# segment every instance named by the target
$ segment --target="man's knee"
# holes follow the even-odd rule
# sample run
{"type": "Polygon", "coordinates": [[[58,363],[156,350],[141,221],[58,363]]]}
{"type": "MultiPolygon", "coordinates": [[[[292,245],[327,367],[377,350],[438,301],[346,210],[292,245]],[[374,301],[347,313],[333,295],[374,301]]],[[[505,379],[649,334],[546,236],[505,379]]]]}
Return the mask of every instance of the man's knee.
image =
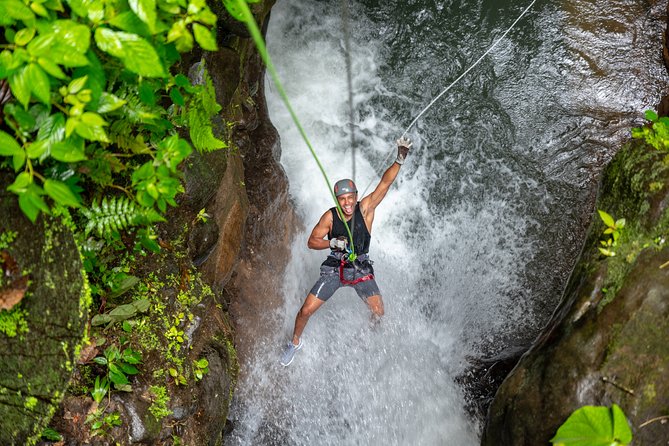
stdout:
{"type": "Polygon", "coordinates": [[[308,318],[316,311],[312,308],[306,307],[307,306],[302,306],[299,311],[298,313],[298,317],[303,318],[308,318]]]}
{"type": "Polygon", "coordinates": [[[303,318],[308,318],[315,313],[318,309],[324,302],[317,298],[315,295],[309,294],[307,298],[298,313],[298,317],[303,318]]]}

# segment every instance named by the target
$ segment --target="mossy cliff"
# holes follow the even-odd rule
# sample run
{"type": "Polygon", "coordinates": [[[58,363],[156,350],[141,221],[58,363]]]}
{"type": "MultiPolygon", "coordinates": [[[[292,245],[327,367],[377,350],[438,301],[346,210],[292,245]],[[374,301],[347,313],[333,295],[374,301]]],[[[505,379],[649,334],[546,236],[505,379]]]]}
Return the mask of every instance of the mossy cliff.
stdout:
{"type": "MultiPolygon", "coordinates": [[[[109,294],[90,309],[84,269],[75,240],[84,241],[58,218],[42,219],[33,227],[17,208],[2,211],[0,248],[3,271],[13,268],[0,282],[0,297],[12,298],[25,288],[25,295],[12,316],[1,320],[8,328],[0,336],[1,373],[0,382],[0,444],[25,444],[38,441],[45,425],[56,431],[66,444],[161,444],[222,445],[228,409],[239,371],[237,351],[239,345],[228,309],[255,308],[260,285],[270,286],[283,269],[283,262],[262,260],[271,251],[277,260],[275,244],[290,237],[295,218],[288,198],[286,177],[278,161],[280,154],[278,136],[268,119],[264,99],[264,67],[243,25],[230,17],[220,2],[210,5],[219,18],[217,31],[219,51],[206,53],[192,52],[181,61],[181,71],[197,82],[201,79],[203,64],[211,76],[217,100],[223,109],[213,124],[215,136],[229,143],[229,149],[205,154],[195,153],[183,163],[185,193],[178,197],[179,207],[169,211],[167,222],[157,226],[160,254],[122,250],[108,255],[106,275],[120,279],[122,292],[109,294]],[[114,365],[121,367],[130,384],[115,386],[97,403],[92,397],[100,377],[112,376],[114,365]],[[95,322],[87,335],[84,329],[94,315],[110,316],[112,310],[139,302],[149,308],[132,307],[131,317],[95,322]],[[114,348],[123,354],[141,356],[141,361],[131,365],[113,357],[114,348]],[[17,274],[13,261],[21,268],[17,274]]],[[[272,0],[251,5],[257,21],[266,25],[272,0]]],[[[58,441],[53,431],[40,441],[58,441]]],[[[2,206],[15,202],[14,197],[2,198],[2,206]]]]}
{"type": "Polygon", "coordinates": [[[584,405],[619,405],[627,415],[634,433],[634,445],[665,445],[669,435],[669,425],[660,421],[669,414],[669,321],[669,163],[669,156],[636,142],[622,148],[603,173],[597,207],[618,218],[625,218],[626,222],[613,257],[603,257],[598,250],[605,226],[598,217],[594,217],[580,260],[572,274],[561,304],[543,333],[502,384],[491,406],[481,445],[511,445],[515,446],[548,444],[557,429],[574,410],[584,405]]]}
{"type": "Polygon", "coordinates": [[[27,221],[11,194],[5,191],[7,184],[0,181],[0,270],[2,278],[0,284],[0,336],[0,445],[19,445],[32,444],[53,414],[65,392],[84,337],[90,297],[79,251],[76,245],[67,214],[40,219],[34,226],[27,221]]]}

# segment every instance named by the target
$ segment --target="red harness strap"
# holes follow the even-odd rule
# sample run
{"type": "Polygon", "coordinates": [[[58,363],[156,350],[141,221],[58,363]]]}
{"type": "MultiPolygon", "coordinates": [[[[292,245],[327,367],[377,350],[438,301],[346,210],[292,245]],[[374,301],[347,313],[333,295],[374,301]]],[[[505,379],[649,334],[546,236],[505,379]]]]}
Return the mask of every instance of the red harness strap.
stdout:
{"type": "Polygon", "coordinates": [[[353,280],[354,281],[349,281],[344,278],[344,266],[348,260],[346,256],[342,256],[339,268],[339,272],[340,282],[345,285],[355,285],[359,283],[373,279],[375,277],[371,273],[353,280]]]}

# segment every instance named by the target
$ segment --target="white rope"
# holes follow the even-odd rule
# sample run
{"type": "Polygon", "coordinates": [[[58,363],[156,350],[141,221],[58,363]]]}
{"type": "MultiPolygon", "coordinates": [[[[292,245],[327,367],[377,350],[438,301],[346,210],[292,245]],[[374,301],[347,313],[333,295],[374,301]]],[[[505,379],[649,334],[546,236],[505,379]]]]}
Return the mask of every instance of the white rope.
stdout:
{"type": "MultiPolygon", "coordinates": [[[[457,83],[482,61],[516,25],[531,8],[537,0],[533,0],[522,12],[511,25],[488,49],[484,54],[439,94],[420,112],[407,128],[402,135],[402,137],[406,136],[410,130],[416,123],[432,106],[435,103],[457,83]]],[[[395,151],[391,151],[389,155],[382,161],[384,166],[395,151]]],[[[372,180],[365,189],[362,194],[363,197],[374,180],[372,180]]]]}

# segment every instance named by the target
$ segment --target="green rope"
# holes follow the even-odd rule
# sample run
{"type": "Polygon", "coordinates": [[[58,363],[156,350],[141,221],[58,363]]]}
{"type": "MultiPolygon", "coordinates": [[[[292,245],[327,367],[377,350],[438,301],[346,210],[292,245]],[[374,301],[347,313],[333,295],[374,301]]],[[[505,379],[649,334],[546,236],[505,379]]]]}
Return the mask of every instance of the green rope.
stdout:
{"type": "Polygon", "coordinates": [[[245,0],[236,0],[236,5],[237,9],[241,14],[241,19],[246,25],[267,68],[280,96],[283,101],[302,137],[308,147],[320,170],[335,203],[340,217],[345,226],[351,242],[351,252],[348,257],[352,262],[356,257],[352,234],[344,216],[343,211],[335,195],[328,177],[314,149],[307,136],[305,131],[292,107],[276,71],[272,63],[261,33],[253,16],[245,0]]]}

